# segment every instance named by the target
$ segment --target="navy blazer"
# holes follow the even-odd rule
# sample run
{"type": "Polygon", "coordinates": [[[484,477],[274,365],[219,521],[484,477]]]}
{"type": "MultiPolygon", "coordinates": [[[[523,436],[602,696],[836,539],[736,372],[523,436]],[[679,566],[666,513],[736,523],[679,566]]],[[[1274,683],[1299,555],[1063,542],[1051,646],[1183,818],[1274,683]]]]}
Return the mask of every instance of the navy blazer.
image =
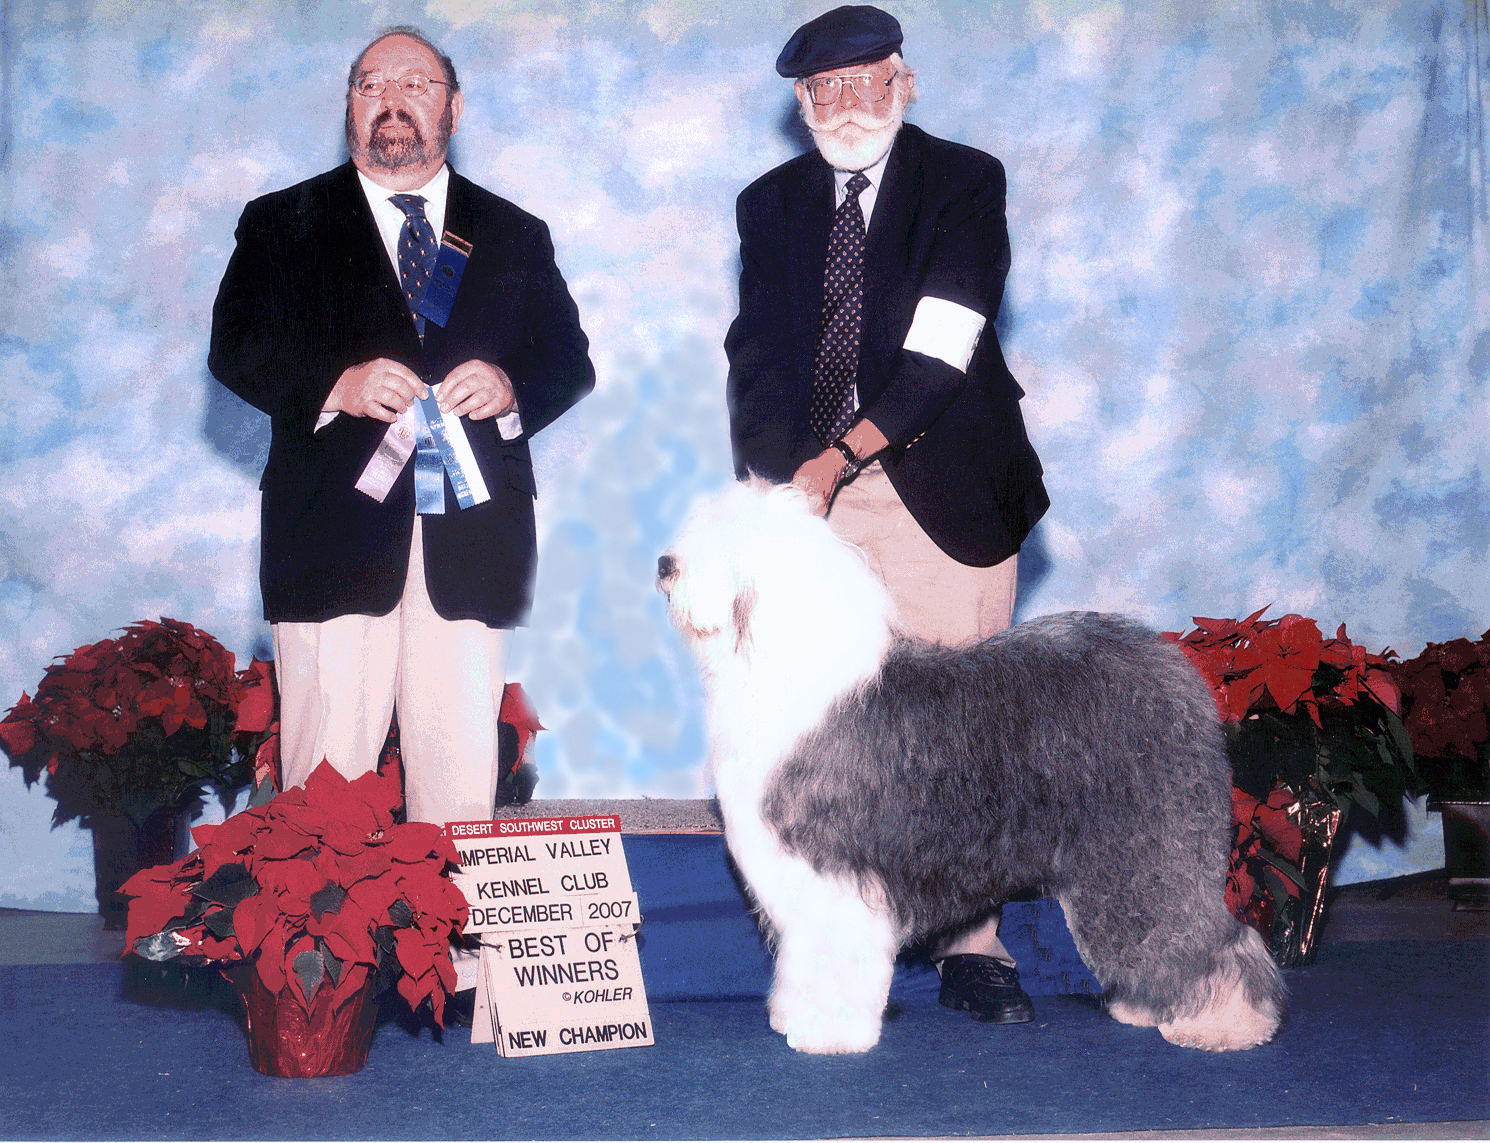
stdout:
{"type": "MultiPolygon", "coordinates": [[[[858,372],[859,416],[873,422],[891,442],[881,461],[910,514],[945,552],[964,564],[987,567],[1013,554],[1049,505],[1037,456],[1027,437],[1018,403],[1023,393],[1006,366],[994,327],[1010,262],[1003,167],[996,158],[905,125],[892,147],[868,230],[865,250],[864,323],[858,372]],[[952,301],[982,315],[987,321],[965,373],[936,358],[902,348],[919,302],[925,295],[952,301]]],[[[823,450],[807,424],[814,360],[819,333],[825,259],[835,200],[832,170],[815,149],[775,168],[744,190],[736,203],[741,247],[740,310],[725,339],[729,361],[728,400],[737,475],[752,473],[787,483],[800,465],[823,450]]]]}
{"type": "Polygon", "coordinates": [[[400,362],[429,383],[441,381],[453,367],[473,358],[499,365],[511,377],[524,431],[520,439],[502,441],[494,419],[461,420],[492,499],[459,511],[446,478],[447,512],[424,517],[425,573],[430,598],[439,615],[504,628],[526,620],[536,560],[533,475],[528,440],[592,389],[595,377],[576,307],[556,266],[545,223],[451,171],[444,227],[473,245],[447,326],[428,323],[422,346],[353,165],[349,164],[247,204],[236,231],[236,244],[214,306],[209,369],[226,387],[271,417],[271,446],[262,479],[261,580],[265,617],[270,621],[322,621],[344,614],[387,614],[402,598],[414,517],[413,468],[409,462],[381,505],[353,487],[389,426],[380,420],[343,414],[316,433],[319,412],[343,370],[381,356],[400,362]]]}

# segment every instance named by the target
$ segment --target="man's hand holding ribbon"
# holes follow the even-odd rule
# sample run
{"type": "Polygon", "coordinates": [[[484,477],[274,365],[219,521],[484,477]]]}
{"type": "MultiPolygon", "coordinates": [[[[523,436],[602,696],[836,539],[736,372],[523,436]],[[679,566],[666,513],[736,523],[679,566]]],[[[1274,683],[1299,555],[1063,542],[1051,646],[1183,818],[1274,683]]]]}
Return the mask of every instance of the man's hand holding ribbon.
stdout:
{"type": "MultiPolygon", "coordinates": [[[[371,417],[391,423],[415,401],[429,396],[429,389],[407,366],[387,358],[378,358],[348,368],[339,377],[323,408],[326,413],[344,412],[352,416],[371,417]]],[[[441,411],[477,420],[504,415],[515,407],[515,398],[511,381],[501,368],[473,358],[452,369],[439,387],[438,402],[441,411]]]]}

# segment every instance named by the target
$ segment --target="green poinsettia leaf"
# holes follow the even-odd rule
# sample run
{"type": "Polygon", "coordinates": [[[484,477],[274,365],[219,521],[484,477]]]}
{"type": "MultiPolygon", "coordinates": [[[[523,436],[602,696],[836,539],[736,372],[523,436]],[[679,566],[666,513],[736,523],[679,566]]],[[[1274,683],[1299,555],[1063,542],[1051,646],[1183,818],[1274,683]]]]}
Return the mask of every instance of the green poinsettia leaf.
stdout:
{"type": "Polygon", "coordinates": [[[182,756],[176,759],[176,763],[179,770],[190,778],[197,781],[208,780],[214,776],[214,768],[194,757],[182,756]]]}
{"type": "Polygon", "coordinates": [[[267,804],[275,797],[277,792],[271,779],[267,777],[256,786],[249,799],[246,808],[257,808],[267,804]]]}
{"type": "Polygon", "coordinates": [[[414,914],[409,904],[400,898],[390,904],[388,912],[392,924],[399,928],[407,928],[414,924],[414,914]]]}
{"type": "Polygon", "coordinates": [[[309,902],[312,913],[318,920],[326,914],[338,914],[347,896],[346,891],[334,883],[328,883],[325,887],[311,895],[309,902]]]}
{"type": "Polygon", "coordinates": [[[306,999],[311,999],[325,975],[325,969],[320,951],[313,949],[308,949],[295,956],[292,967],[301,982],[306,999]]]}
{"type": "Polygon", "coordinates": [[[213,902],[230,908],[258,892],[259,886],[249,875],[243,863],[234,862],[220,866],[211,877],[192,889],[192,894],[201,900],[213,902]]]}
{"type": "Polygon", "coordinates": [[[1388,710],[1385,714],[1385,721],[1392,743],[1395,747],[1396,757],[1406,769],[1410,776],[1415,789],[1421,784],[1421,777],[1416,764],[1416,756],[1412,746],[1411,735],[1401,717],[1388,710]]]}
{"type": "Polygon", "coordinates": [[[1275,905],[1275,915],[1281,915],[1286,912],[1289,899],[1299,893],[1300,889],[1299,883],[1288,878],[1270,864],[1266,864],[1261,868],[1268,892],[1275,905]]]}
{"type": "Polygon", "coordinates": [[[343,969],[344,962],[332,953],[324,942],[318,942],[318,948],[326,974],[333,987],[339,986],[343,969]]]}
{"type": "Polygon", "coordinates": [[[378,926],[373,935],[378,948],[376,971],[373,978],[375,994],[380,994],[395,986],[403,972],[396,954],[396,929],[391,925],[378,926]]]}
{"type": "Polygon", "coordinates": [[[1362,809],[1373,817],[1379,817],[1381,813],[1381,803],[1378,797],[1366,788],[1359,773],[1351,774],[1352,784],[1350,796],[1362,809]]]}
{"type": "Polygon", "coordinates": [[[1268,848],[1264,846],[1259,848],[1258,853],[1262,860],[1298,886],[1302,886],[1304,879],[1302,871],[1295,864],[1268,848]]]}
{"type": "Polygon", "coordinates": [[[181,916],[165,927],[171,930],[182,929],[196,924],[204,915],[208,907],[209,902],[200,898],[192,897],[188,901],[181,916]]]}
{"type": "Polygon", "coordinates": [[[214,934],[217,938],[225,940],[236,935],[233,926],[234,909],[226,908],[206,915],[204,921],[206,928],[214,934]]]}
{"type": "Polygon", "coordinates": [[[381,925],[376,927],[373,934],[375,943],[380,951],[380,961],[383,955],[393,956],[396,952],[396,929],[390,925],[381,925]]]}

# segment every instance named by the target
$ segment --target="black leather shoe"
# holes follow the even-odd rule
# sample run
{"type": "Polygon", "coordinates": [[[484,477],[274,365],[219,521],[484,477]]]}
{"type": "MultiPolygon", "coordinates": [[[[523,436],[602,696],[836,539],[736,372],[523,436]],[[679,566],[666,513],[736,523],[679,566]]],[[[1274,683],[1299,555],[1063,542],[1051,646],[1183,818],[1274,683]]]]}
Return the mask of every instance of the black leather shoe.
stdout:
{"type": "Polygon", "coordinates": [[[1017,970],[991,957],[977,954],[960,954],[946,957],[939,962],[941,981],[939,1001],[942,1005],[959,1010],[968,1010],[977,1021],[999,1024],[1012,1024],[1032,1021],[1034,1014],[1030,999],[1020,986],[1017,970]]]}

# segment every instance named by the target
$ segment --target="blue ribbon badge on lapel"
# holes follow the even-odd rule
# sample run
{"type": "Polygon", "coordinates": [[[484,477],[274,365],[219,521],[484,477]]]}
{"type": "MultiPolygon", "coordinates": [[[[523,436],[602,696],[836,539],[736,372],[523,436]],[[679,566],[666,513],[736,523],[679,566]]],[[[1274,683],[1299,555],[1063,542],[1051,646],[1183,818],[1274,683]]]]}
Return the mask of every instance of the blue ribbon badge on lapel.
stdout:
{"type": "Polygon", "coordinates": [[[458,287],[473,247],[470,243],[447,229],[444,233],[432,274],[416,312],[444,328],[449,320],[458,287]]]}

